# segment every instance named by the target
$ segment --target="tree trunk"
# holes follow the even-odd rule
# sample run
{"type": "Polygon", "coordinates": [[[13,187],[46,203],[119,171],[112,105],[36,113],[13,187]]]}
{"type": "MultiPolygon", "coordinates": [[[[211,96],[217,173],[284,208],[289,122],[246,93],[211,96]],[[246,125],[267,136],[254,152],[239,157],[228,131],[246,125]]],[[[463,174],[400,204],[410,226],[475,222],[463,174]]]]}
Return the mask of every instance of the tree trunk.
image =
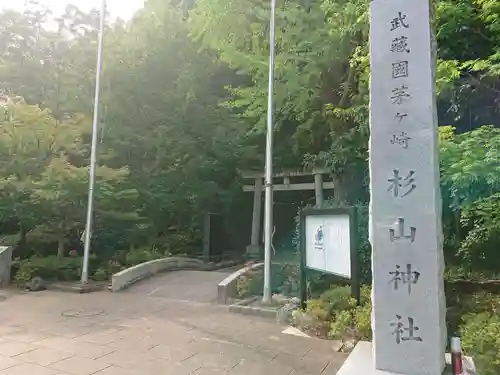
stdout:
{"type": "Polygon", "coordinates": [[[455,232],[458,241],[460,242],[463,240],[461,230],[461,225],[460,221],[461,215],[460,209],[456,209],[453,213],[454,218],[455,232]]]}
{"type": "Polygon", "coordinates": [[[336,203],[348,203],[353,204],[359,202],[364,202],[369,200],[369,193],[365,184],[366,184],[365,178],[366,172],[362,167],[355,166],[345,169],[343,173],[333,176],[334,188],[334,199],[336,203]]]}
{"type": "Polygon", "coordinates": [[[347,188],[345,185],[344,176],[340,175],[339,176],[335,176],[333,177],[334,187],[334,201],[338,204],[339,204],[346,201],[347,199],[347,188]]]}
{"type": "Polygon", "coordinates": [[[27,240],[27,235],[28,231],[26,227],[23,223],[20,223],[19,225],[20,231],[19,236],[19,246],[21,250],[26,246],[27,240]]]}
{"type": "Polygon", "coordinates": [[[60,238],[59,237],[58,242],[57,256],[62,258],[63,256],[64,258],[65,242],[64,238],[60,238]]]}

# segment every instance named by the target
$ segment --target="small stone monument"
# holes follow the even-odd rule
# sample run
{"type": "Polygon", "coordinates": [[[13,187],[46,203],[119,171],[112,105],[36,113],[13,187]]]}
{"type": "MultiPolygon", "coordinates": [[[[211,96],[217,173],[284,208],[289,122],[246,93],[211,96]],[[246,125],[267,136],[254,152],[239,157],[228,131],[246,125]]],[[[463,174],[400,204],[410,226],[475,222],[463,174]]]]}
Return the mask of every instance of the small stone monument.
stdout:
{"type": "Polygon", "coordinates": [[[370,33],[371,84],[370,91],[370,187],[371,193],[370,216],[370,239],[373,251],[372,258],[373,284],[372,296],[373,308],[372,317],[373,343],[359,343],[338,373],[340,375],[380,375],[384,374],[421,375],[441,375],[445,367],[446,330],[445,315],[446,311],[443,279],[444,263],[442,248],[441,201],[439,182],[439,156],[435,90],[435,41],[431,26],[431,0],[371,0],[370,33]]]}

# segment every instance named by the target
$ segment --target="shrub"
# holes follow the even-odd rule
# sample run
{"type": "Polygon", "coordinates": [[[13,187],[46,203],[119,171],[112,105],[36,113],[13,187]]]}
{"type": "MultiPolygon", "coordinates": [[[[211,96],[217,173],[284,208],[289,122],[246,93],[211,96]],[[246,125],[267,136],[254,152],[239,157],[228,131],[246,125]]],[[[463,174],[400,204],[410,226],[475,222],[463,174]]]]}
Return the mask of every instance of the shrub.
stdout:
{"type": "Polygon", "coordinates": [[[464,227],[469,230],[465,238],[462,242],[458,254],[462,263],[474,269],[491,270],[497,270],[500,266],[500,260],[498,259],[497,252],[500,245],[500,193],[498,193],[477,201],[467,208],[463,210],[461,222],[464,227]]]}
{"type": "MultiPolygon", "coordinates": [[[[271,289],[273,293],[283,294],[287,296],[299,296],[300,281],[299,278],[299,269],[298,265],[292,264],[277,264],[273,263],[271,270],[271,289]]],[[[263,289],[264,270],[263,267],[258,269],[248,271],[237,279],[236,284],[236,290],[238,298],[246,298],[252,296],[262,295],[263,289]]]]}
{"type": "Polygon", "coordinates": [[[468,355],[472,356],[476,365],[478,372],[483,375],[498,375],[500,372],[500,318],[498,315],[485,312],[475,314],[470,314],[464,317],[465,324],[461,328],[463,351],[468,355]]]}
{"type": "Polygon", "coordinates": [[[101,267],[95,271],[95,272],[92,277],[93,280],[98,281],[104,281],[109,280],[110,275],[111,275],[107,268],[101,267]]]}
{"type": "Polygon", "coordinates": [[[248,298],[248,297],[261,295],[263,291],[263,279],[262,272],[251,270],[240,276],[236,281],[236,293],[237,297],[242,298],[248,298]]]}
{"type": "MultiPolygon", "coordinates": [[[[28,282],[34,277],[40,277],[45,280],[54,281],[76,281],[80,279],[81,275],[81,269],[83,262],[83,257],[68,257],[62,258],[55,256],[48,256],[46,257],[32,257],[28,259],[20,261],[17,265],[18,268],[14,278],[17,282],[28,282]]],[[[91,254],[89,261],[89,274],[93,273],[92,271],[97,268],[98,259],[91,254]]]]}
{"type": "Polygon", "coordinates": [[[331,338],[342,339],[370,340],[372,336],[371,325],[371,312],[370,289],[364,286],[361,291],[360,305],[357,307],[356,300],[351,297],[351,290],[349,286],[335,286],[322,294],[319,298],[307,301],[307,314],[318,321],[330,321],[328,336],[331,338]]]}
{"type": "Polygon", "coordinates": [[[25,282],[29,281],[34,277],[40,277],[46,280],[50,280],[69,281],[78,280],[80,276],[82,264],[82,258],[60,258],[56,256],[50,256],[46,257],[34,257],[24,260],[19,263],[19,268],[15,277],[16,281],[25,282]]]}
{"type": "Polygon", "coordinates": [[[330,320],[335,311],[336,312],[351,309],[356,306],[356,301],[352,297],[350,287],[346,286],[335,286],[320,295],[319,298],[310,300],[307,302],[308,306],[308,311],[310,305],[312,310],[316,310],[316,314],[318,317],[323,316],[323,320],[330,320]]]}
{"type": "Polygon", "coordinates": [[[133,266],[145,262],[161,258],[164,256],[154,247],[145,247],[143,248],[133,249],[126,254],[125,258],[125,262],[127,266],[133,266]]]}
{"type": "Polygon", "coordinates": [[[201,237],[201,233],[198,229],[190,228],[183,228],[166,234],[154,240],[154,247],[164,253],[167,253],[175,255],[187,254],[190,256],[199,256],[198,249],[198,241],[201,237]]]}
{"type": "Polygon", "coordinates": [[[449,335],[459,335],[461,326],[464,322],[464,318],[476,314],[485,313],[500,315],[500,297],[499,295],[484,291],[471,294],[465,294],[459,290],[448,288],[446,291],[447,307],[447,325],[449,335]]]}

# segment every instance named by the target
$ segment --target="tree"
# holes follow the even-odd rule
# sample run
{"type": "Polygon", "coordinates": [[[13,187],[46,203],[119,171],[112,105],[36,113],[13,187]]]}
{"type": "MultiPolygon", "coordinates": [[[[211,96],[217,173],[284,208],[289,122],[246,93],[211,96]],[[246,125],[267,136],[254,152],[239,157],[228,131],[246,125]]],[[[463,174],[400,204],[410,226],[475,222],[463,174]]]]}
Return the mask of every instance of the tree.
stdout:
{"type": "Polygon", "coordinates": [[[441,161],[441,180],[442,190],[445,196],[447,205],[454,208],[467,207],[477,200],[490,196],[500,190],[500,169],[498,161],[500,157],[500,130],[490,126],[484,126],[470,132],[462,134],[455,134],[453,127],[441,127],[440,151],[441,161]]]}
{"type": "MultiPolygon", "coordinates": [[[[275,85],[276,154],[290,155],[289,149],[295,150],[292,160],[279,160],[282,167],[303,163],[330,167],[335,179],[337,200],[345,200],[348,196],[347,185],[355,181],[359,183],[360,177],[352,172],[361,165],[362,170],[366,168],[367,130],[367,38],[368,32],[367,1],[359,0],[324,1],[313,5],[301,0],[278,4],[276,17],[277,33],[276,80],[275,85]]],[[[217,52],[219,57],[239,73],[251,77],[250,83],[229,89],[233,97],[227,104],[253,123],[253,131],[263,133],[266,113],[269,2],[257,0],[236,1],[200,0],[191,14],[191,28],[195,39],[201,41],[205,47],[217,52]]]]}
{"type": "MultiPolygon", "coordinates": [[[[101,240],[120,247],[127,241],[134,245],[148,242],[145,236],[155,237],[173,225],[179,228],[198,227],[198,220],[204,211],[227,209],[234,192],[235,173],[246,147],[242,146],[245,129],[241,122],[227,110],[218,105],[221,96],[226,95],[223,85],[236,77],[227,67],[216,62],[208,54],[200,54],[196,45],[189,39],[185,19],[186,11],[170,3],[150,1],[144,11],[140,12],[130,24],[116,23],[106,29],[106,51],[104,65],[101,119],[101,143],[99,147],[99,165],[115,170],[127,167],[130,176],[120,183],[121,194],[129,195],[126,203],[115,199],[118,190],[111,196],[104,196],[106,204],[100,208],[100,199],[96,199],[95,238],[97,245],[108,248],[101,240]],[[127,213],[116,210],[117,217],[111,220],[113,207],[127,205],[127,213]],[[128,234],[123,236],[124,225],[128,234]]],[[[81,117],[78,112],[83,112],[87,118],[91,116],[94,87],[96,40],[98,12],[83,13],[73,6],[68,6],[63,17],[55,18],[46,10],[41,10],[32,5],[23,13],[3,14],[4,19],[16,19],[16,27],[9,24],[5,30],[0,30],[0,47],[15,46],[4,58],[0,71],[0,79],[7,92],[27,97],[26,102],[50,110],[54,128],[63,126],[81,117]],[[60,26],[55,30],[44,29],[48,18],[60,26]],[[32,71],[38,77],[33,86],[25,79],[32,71]],[[17,39],[31,41],[20,46],[14,45],[17,39]],[[23,63],[25,56],[28,61],[37,61],[29,66],[23,63]],[[37,13],[36,23],[30,19],[37,13]]],[[[84,187],[83,172],[88,164],[90,136],[88,129],[81,128],[68,144],[74,145],[45,161],[44,168],[50,167],[51,173],[41,167],[36,179],[30,180],[30,195],[26,197],[28,204],[35,199],[39,208],[37,218],[42,220],[45,212],[52,222],[63,223],[57,233],[61,250],[64,236],[81,225],[81,207],[67,205],[73,194],[64,190],[74,185],[78,196],[78,186],[84,187]],[[58,181],[62,175],[68,177],[67,186],[58,181]],[[55,213],[50,207],[58,207],[55,213]]],[[[38,231],[47,234],[47,229],[39,226],[38,231]]]]}
{"type": "Polygon", "coordinates": [[[61,153],[74,151],[75,136],[82,125],[81,120],[60,122],[56,121],[47,110],[42,110],[37,106],[29,106],[21,100],[17,102],[10,101],[6,107],[8,115],[0,123],[0,184],[2,188],[0,194],[2,220],[16,219],[19,223],[21,244],[25,244],[25,237],[28,232],[37,223],[32,213],[33,209],[31,199],[33,184],[42,174],[53,158],[61,153]]]}
{"type": "Polygon", "coordinates": [[[449,127],[441,127],[440,138],[441,170],[441,190],[443,198],[443,218],[448,259],[455,260],[457,255],[463,264],[479,266],[496,266],[493,261],[500,242],[500,203],[498,193],[500,189],[500,169],[498,162],[500,155],[500,130],[490,126],[484,126],[473,131],[461,134],[455,134],[455,128],[449,127]]]}
{"type": "MultiPolygon", "coordinates": [[[[58,244],[57,253],[60,257],[64,256],[68,239],[68,235],[77,231],[82,231],[85,225],[88,190],[88,167],[75,167],[64,157],[53,158],[51,163],[43,173],[40,180],[33,185],[32,204],[40,220],[36,230],[47,238],[53,238],[58,244]]],[[[97,203],[95,215],[99,222],[118,219],[123,223],[127,221],[139,222],[139,217],[135,211],[127,212],[127,200],[136,198],[136,192],[132,189],[124,190],[120,189],[128,176],[128,172],[126,168],[118,170],[100,166],[96,170],[95,198],[97,203]]]]}
{"type": "Polygon", "coordinates": [[[64,115],[91,111],[94,86],[93,78],[95,74],[96,44],[99,21],[99,13],[95,11],[84,13],[74,6],[68,5],[63,15],[56,19],[46,7],[30,2],[23,13],[7,10],[0,13],[0,22],[3,26],[0,30],[0,51],[2,55],[0,66],[0,79],[3,91],[10,95],[20,95],[30,104],[36,104],[43,108],[48,108],[58,120],[64,115]],[[50,22],[58,25],[56,31],[46,27],[50,22]]]}
{"type": "MultiPolygon", "coordinates": [[[[1,221],[14,218],[18,221],[21,234],[21,246],[25,243],[27,234],[42,234],[49,243],[52,239],[58,243],[58,255],[62,256],[71,234],[75,234],[76,230],[83,231],[88,190],[88,150],[83,143],[90,126],[89,121],[82,116],[78,116],[61,121],[56,120],[48,110],[43,110],[34,105],[27,105],[22,100],[18,102],[10,101],[7,108],[7,117],[0,123],[2,131],[0,135],[0,183],[2,190],[0,194],[1,221]]],[[[98,164],[96,186],[96,219],[98,223],[120,221],[125,230],[140,221],[136,206],[137,192],[127,185],[128,172],[127,168],[114,169],[98,164]]]]}
{"type": "Polygon", "coordinates": [[[486,124],[493,124],[500,127],[498,116],[500,108],[497,98],[500,91],[500,39],[499,35],[500,25],[498,1],[492,0],[439,0],[437,4],[437,23],[438,53],[442,60],[440,65],[441,73],[440,117],[443,123],[456,125],[459,132],[467,131],[486,124]]]}
{"type": "Polygon", "coordinates": [[[131,182],[138,189],[142,216],[149,218],[152,236],[165,234],[168,227],[186,228],[199,227],[199,220],[204,211],[225,211],[233,193],[230,187],[234,184],[236,170],[243,158],[242,138],[245,131],[244,125],[226,109],[218,105],[223,90],[226,68],[218,64],[209,56],[199,52],[198,47],[190,41],[182,10],[168,3],[149,1],[143,11],[139,12],[124,32],[121,25],[111,31],[114,46],[113,51],[106,54],[105,65],[105,79],[109,84],[110,89],[106,99],[105,138],[110,151],[109,165],[129,165],[131,182]]]}

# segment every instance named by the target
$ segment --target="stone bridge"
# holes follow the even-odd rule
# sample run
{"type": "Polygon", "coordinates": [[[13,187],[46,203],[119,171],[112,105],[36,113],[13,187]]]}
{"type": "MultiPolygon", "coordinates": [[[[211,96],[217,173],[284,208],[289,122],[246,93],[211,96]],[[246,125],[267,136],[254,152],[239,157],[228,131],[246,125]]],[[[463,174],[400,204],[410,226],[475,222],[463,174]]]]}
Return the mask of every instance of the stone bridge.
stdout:
{"type": "Polygon", "coordinates": [[[153,297],[173,299],[173,300],[184,301],[210,303],[216,303],[217,299],[217,284],[224,279],[234,271],[234,269],[226,269],[215,271],[206,271],[184,270],[172,272],[162,273],[134,284],[120,293],[136,294],[153,297]]]}

